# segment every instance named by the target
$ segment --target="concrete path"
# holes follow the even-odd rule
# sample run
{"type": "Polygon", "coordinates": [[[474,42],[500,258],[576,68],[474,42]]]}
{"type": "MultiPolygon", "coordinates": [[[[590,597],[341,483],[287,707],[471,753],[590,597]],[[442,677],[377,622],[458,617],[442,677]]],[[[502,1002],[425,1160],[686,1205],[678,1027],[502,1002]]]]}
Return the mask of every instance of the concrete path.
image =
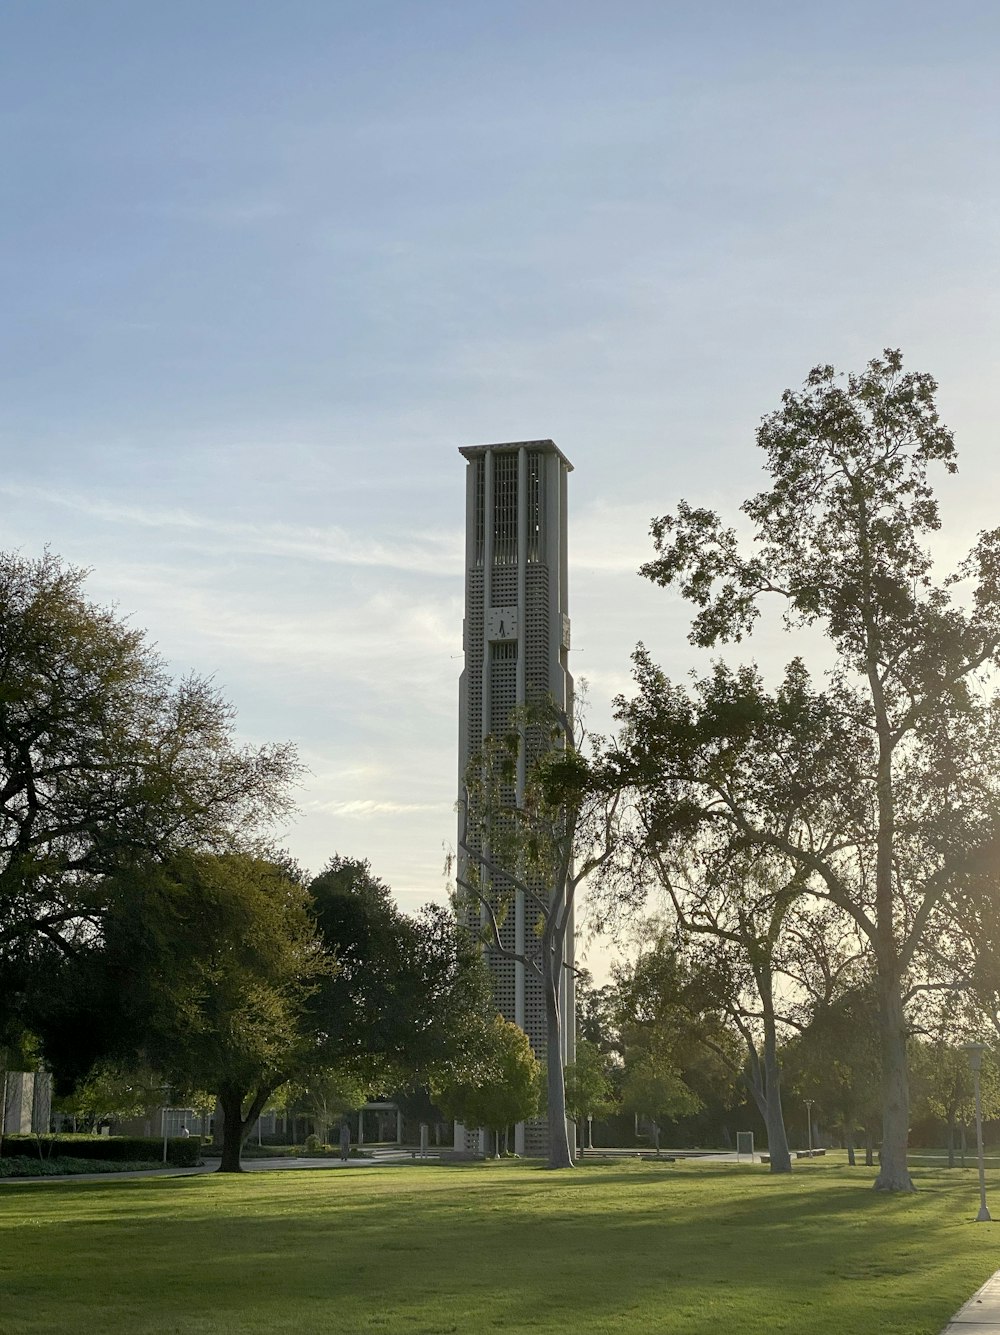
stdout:
{"type": "Polygon", "coordinates": [[[953,1317],[940,1335],[1000,1335],[1000,1270],[983,1285],[953,1317]]]}
{"type": "Polygon", "coordinates": [[[94,1181],[103,1182],[132,1179],[197,1175],[212,1170],[202,1166],[181,1168],[172,1166],[156,1169],[129,1171],[96,1173],[58,1174],[34,1177],[25,1177],[13,1176],[0,1178],[0,1188],[5,1187],[65,1182],[87,1182],[94,1181]]]}
{"type": "MultiPolygon", "coordinates": [[[[384,1149],[374,1151],[371,1158],[350,1158],[345,1162],[338,1159],[301,1157],[297,1158],[284,1157],[244,1159],[241,1166],[245,1172],[255,1172],[301,1170],[324,1170],[375,1166],[379,1163],[413,1161],[413,1150],[384,1149]]],[[[105,1182],[126,1179],[151,1178],[165,1176],[174,1177],[214,1173],[218,1167],[218,1159],[210,1158],[199,1166],[182,1168],[169,1166],[163,1168],[107,1173],[62,1174],[40,1177],[12,1177],[0,1178],[0,1187],[60,1182],[100,1181],[105,1182]]]]}

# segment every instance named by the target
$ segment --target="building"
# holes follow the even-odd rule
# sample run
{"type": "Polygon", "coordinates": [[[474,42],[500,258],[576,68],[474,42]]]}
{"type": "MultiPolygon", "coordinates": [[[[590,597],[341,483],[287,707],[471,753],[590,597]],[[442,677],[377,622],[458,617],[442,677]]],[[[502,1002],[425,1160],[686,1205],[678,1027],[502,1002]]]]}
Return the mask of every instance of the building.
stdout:
{"type": "Polygon", "coordinates": [[[11,1135],[46,1134],[50,1131],[52,1089],[51,1075],[46,1070],[28,1071],[10,1071],[3,1069],[2,1074],[2,1109],[0,1113],[0,1133],[11,1135]]]}
{"type": "MultiPolygon", "coordinates": [[[[572,465],[550,439],[468,447],[459,450],[467,461],[464,668],[460,682],[459,789],[469,761],[486,735],[507,727],[513,708],[549,695],[571,716],[573,682],[568,670],[570,624],[567,607],[567,481],[572,465]]],[[[490,949],[488,953],[499,1010],[526,1031],[537,1057],[544,1063],[546,1050],[545,1010],[540,980],[532,968],[490,949]]],[[[503,947],[531,955],[535,919],[526,913],[523,892],[517,892],[500,928],[503,947]]],[[[518,1153],[546,1154],[547,1128],[540,1122],[518,1126],[514,1145],[518,1153]]],[[[572,969],[565,969],[562,1003],[565,1040],[564,1062],[573,1060],[574,998],[572,969]]],[[[523,797],[524,755],[518,767],[516,798],[523,797]]],[[[567,963],[572,964],[572,932],[567,945],[567,963]]],[[[504,897],[504,886],[496,885],[496,900],[504,897]]],[[[475,1148],[466,1142],[455,1148],[475,1148]]]]}

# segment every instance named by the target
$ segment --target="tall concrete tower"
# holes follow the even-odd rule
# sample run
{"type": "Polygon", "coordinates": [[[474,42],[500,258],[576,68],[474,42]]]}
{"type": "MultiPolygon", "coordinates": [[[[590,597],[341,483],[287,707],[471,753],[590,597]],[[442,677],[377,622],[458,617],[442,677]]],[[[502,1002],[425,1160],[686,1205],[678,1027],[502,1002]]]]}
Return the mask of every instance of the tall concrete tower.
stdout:
{"type": "MultiPolygon", "coordinates": [[[[573,681],[567,668],[571,629],[567,607],[567,479],[572,466],[550,439],[467,447],[459,450],[467,461],[464,668],[460,679],[459,789],[469,761],[487,735],[507,728],[513,708],[550,695],[571,716],[573,681]]],[[[498,1009],[526,1032],[537,1057],[544,1063],[546,1051],[545,1007],[540,979],[534,969],[493,949],[488,954],[498,1009]]],[[[538,953],[535,910],[524,902],[524,893],[507,891],[512,902],[500,928],[503,946],[529,957],[538,953]]],[[[563,981],[564,1062],[573,1060],[575,1027],[573,973],[566,968],[563,981]]],[[[536,1155],[548,1152],[546,1123],[534,1122],[516,1128],[516,1152],[536,1155]]],[[[525,773],[522,753],[517,774],[517,801],[523,797],[525,773]]],[[[505,886],[494,883],[497,901],[504,897],[505,886]]],[[[566,963],[572,964],[572,935],[570,931],[566,963]]]]}

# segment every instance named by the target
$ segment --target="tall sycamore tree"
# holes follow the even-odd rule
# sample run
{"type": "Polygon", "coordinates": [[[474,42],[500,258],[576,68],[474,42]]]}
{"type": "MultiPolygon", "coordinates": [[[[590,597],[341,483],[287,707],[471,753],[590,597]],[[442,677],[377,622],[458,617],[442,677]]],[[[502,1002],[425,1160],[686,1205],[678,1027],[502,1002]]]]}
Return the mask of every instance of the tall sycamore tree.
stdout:
{"type": "Polygon", "coordinates": [[[995,856],[1000,822],[995,770],[982,765],[996,753],[999,718],[986,681],[1000,646],[1000,530],[982,533],[955,573],[938,578],[929,545],[941,522],[930,479],[933,469],[956,472],[954,437],[939,419],[932,377],[903,370],[901,353],[889,349],[858,374],[839,376],[830,365],[814,368],[800,393],[785,391],[780,408],[763,420],[757,434],[771,485],[741,506],[753,534],[749,547],[713,512],[684,503],[651,525],[657,555],[641,572],[660,586],[677,588],[697,609],[689,639],[704,648],[740,640],[751,632],[767,599],[781,603],[787,630],[819,629],[825,637],[826,686],[817,691],[801,661],[793,664],[777,697],[767,697],[757,673],[719,668],[690,695],[667,682],[644,654],[638,658],[639,697],[619,706],[635,746],[644,752],[643,782],[672,782],[693,829],[703,820],[729,823],[748,844],[771,849],[800,864],[812,892],[848,913],[869,945],[875,965],[882,1062],[883,1143],[876,1190],[912,1191],[906,1160],[909,1111],[904,985],[945,902],[995,856]],[[728,740],[739,742],[742,783],[728,782],[728,740]],[[651,720],[673,728],[671,746],[642,737],[651,720]],[[760,765],[766,781],[754,787],[751,760],[760,765]],[[784,763],[783,749],[795,758],[794,777],[784,763]],[[650,763],[658,748],[664,764],[650,763]]]}

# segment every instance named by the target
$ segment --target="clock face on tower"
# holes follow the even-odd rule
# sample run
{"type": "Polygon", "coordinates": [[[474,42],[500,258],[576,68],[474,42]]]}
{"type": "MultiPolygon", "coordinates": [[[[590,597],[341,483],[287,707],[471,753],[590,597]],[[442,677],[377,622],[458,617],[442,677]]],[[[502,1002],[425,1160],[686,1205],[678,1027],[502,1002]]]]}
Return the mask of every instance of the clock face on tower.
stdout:
{"type": "Polygon", "coordinates": [[[487,638],[490,642],[516,640],[518,636],[517,621],[517,607],[490,608],[487,614],[487,638]]]}

